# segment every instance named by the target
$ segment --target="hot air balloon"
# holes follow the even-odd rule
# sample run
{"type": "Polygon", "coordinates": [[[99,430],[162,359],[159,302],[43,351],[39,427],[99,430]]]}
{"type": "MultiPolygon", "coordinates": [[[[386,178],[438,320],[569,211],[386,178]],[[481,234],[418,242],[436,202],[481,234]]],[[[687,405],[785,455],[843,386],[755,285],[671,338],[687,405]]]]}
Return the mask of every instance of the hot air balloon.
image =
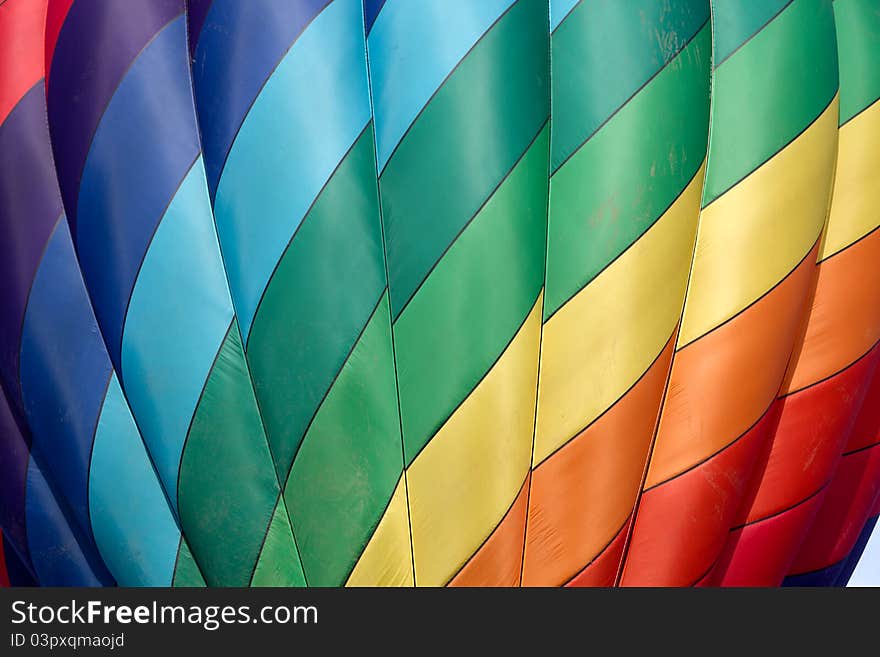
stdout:
{"type": "Polygon", "coordinates": [[[880,508],[880,276],[877,161],[880,150],[879,0],[631,0],[77,0],[8,0],[0,4],[0,352],[0,584],[83,586],[761,586],[878,583],[872,531],[880,508]]]}
{"type": "MultiPolygon", "coordinates": [[[[880,140],[880,73],[875,65],[880,46],[880,19],[875,2],[835,2],[834,9],[839,48],[840,93],[839,142],[833,197],[816,290],[798,365],[803,372],[802,387],[808,380],[822,397],[810,401],[811,411],[799,411],[807,422],[817,422],[816,413],[820,413],[830,421],[817,437],[830,441],[835,449],[815,473],[813,490],[800,489],[818,497],[813,521],[792,529],[799,533],[807,532],[794,552],[789,554],[786,584],[817,585],[846,584],[876,520],[880,477],[877,446],[880,421],[880,376],[877,371],[880,330],[880,266],[876,254],[880,246],[879,222],[875,209],[878,197],[876,178],[880,140]],[[841,395],[861,400],[861,408],[852,408],[841,395]]],[[[791,458],[803,465],[810,453],[805,449],[791,458]]],[[[789,504],[807,503],[792,497],[789,504]]]]}
{"type": "MultiPolygon", "coordinates": [[[[715,5],[711,122],[706,179],[689,284],[674,357],[639,503],[630,548],[623,566],[623,582],[692,586],[713,576],[726,544],[751,531],[753,518],[740,515],[748,494],[747,485],[763,449],[774,440],[779,394],[813,284],[830,195],[837,142],[837,65],[832,3],[760,3],[720,2],[715,5]]],[[[769,564],[769,555],[751,560],[751,564],[769,564]]]]}
{"type": "Polygon", "coordinates": [[[577,3],[567,12],[554,4],[551,25],[551,58],[553,74],[552,152],[544,317],[532,479],[522,581],[525,585],[613,585],[617,578],[669,368],[688,280],[704,176],[708,128],[711,37],[708,3],[698,0],[668,5],[653,2],[619,3],[577,3]]]}

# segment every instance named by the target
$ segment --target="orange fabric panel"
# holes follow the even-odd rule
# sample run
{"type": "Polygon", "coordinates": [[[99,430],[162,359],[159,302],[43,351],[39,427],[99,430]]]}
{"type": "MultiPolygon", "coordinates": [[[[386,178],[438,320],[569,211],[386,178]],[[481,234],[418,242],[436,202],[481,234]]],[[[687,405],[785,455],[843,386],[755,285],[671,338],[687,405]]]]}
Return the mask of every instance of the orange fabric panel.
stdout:
{"type": "Polygon", "coordinates": [[[801,327],[806,298],[815,276],[818,240],[799,265],[771,291],[740,314],[675,354],[667,396],[662,413],[646,486],[650,488],[672,477],[720,450],[755,423],[777,394],[785,372],[793,345],[801,327]],[[736,394],[730,394],[735,385],[736,394]]]}
{"type": "Polygon", "coordinates": [[[627,536],[631,523],[631,515],[624,525],[611,541],[594,560],[589,563],[581,572],[564,585],[568,587],[612,587],[615,582],[627,536]]]}
{"type": "Polygon", "coordinates": [[[632,510],[641,481],[674,346],[674,333],[656,360],[630,390],[591,425],[538,466],[533,473],[523,577],[523,585],[557,586],[566,582],[593,560],[615,535],[632,510]]]}
{"type": "Polygon", "coordinates": [[[510,509],[486,541],[451,581],[447,585],[457,587],[479,587],[483,586],[504,587],[514,587],[519,585],[521,573],[523,543],[528,497],[529,474],[510,509]]]}
{"type": "Polygon", "coordinates": [[[866,237],[820,263],[815,293],[802,343],[792,360],[783,388],[785,392],[798,390],[832,375],[856,360],[872,347],[880,337],[880,230],[876,230],[866,237]]]}
{"type": "Polygon", "coordinates": [[[621,582],[622,586],[688,586],[697,582],[717,558],[724,546],[734,521],[755,462],[763,450],[777,419],[776,404],[744,435],[698,466],[643,493],[639,503],[637,516],[621,582]]]}
{"type": "Polygon", "coordinates": [[[9,0],[0,6],[0,61],[15,61],[15,66],[4,66],[0,72],[0,124],[2,124],[22,96],[42,78],[44,66],[42,40],[33,36],[43,34],[47,0],[9,0]]]}

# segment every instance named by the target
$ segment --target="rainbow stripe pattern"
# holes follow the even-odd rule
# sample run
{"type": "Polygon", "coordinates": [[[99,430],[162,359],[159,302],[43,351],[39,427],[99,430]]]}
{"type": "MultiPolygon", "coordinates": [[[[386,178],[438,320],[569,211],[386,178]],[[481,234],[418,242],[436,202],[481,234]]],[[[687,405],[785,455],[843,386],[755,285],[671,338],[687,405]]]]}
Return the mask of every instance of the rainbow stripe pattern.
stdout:
{"type": "Polygon", "coordinates": [[[880,183],[880,2],[876,0],[479,0],[5,0],[0,12],[0,584],[73,586],[761,586],[877,583],[875,523],[880,509],[880,183]]]}

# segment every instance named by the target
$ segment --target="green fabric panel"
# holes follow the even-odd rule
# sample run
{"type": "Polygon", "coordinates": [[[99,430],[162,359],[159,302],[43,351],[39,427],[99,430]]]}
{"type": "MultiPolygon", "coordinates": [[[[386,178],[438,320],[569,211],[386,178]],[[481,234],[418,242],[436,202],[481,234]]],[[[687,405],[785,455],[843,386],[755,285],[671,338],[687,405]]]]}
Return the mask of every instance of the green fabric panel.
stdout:
{"type": "Polygon", "coordinates": [[[724,60],[756,34],[782,11],[792,4],[792,0],[722,0],[714,4],[712,17],[715,27],[716,34],[714,60],[716,66],[724,60]]]}
{"type": "Polygon", "coordinates": [[[306,575],[311,586],[337,586],[343,584],[380,520],[402,471],[402,459],[389,318],[388,297],[384,291],[373,315],[319,410],[295,460],[285,490],[285,498],[292,515],[306,575]]]}
{"type": "Polygon", "coordinates": [[[875,0],[835,0],[834,9],[839,47],[840,93],[840,123],[844,123],[875,102],[880,98],[880,4],[875,0]]]}
{"type": "Polygon", "coordinates": [[[487,32],[431,100],[405,136],[381,175],[381,195],[387,242],[391,306],[395,318],[462,227],[472,218],[529,144],[549,115],[549,55],[548,4],[546,0],[520,0],[487,32]]]}
{"type": "Polygon", "coordinates": [[[206,587],[206,584],[199,569],[194,560],[188,545],[185,539],[181,538],[176,565],[172,581],[172,587],[206,587]]]}
{"type": "Polygon", "coordinates": [[[551,169],[555,170],[626,101],[659,70],[679,53],[709,19],[709,0],[681,0],[670,5],[652,0],[628,0],[624,2],[580,2],[551,36],[552,58],[552,154],[551,169]]]}
{"type": "Polygon", "coordinates": [[[248,342],[247,355],[280,480],[284,481],[304,433],[334,377],[340,369],[373,309],[380,292],[386,287],[379,214],[372,126],[368,126],[333,175],[299,228],[269,284],[257,313],[248,342]]]}
{"type": "Polygon", "coordinates": [[[302,587],[306,584],[296,547],[285,502],[280,495],[251,581],[251,586],[302,587]]]}
{"type": "Polygon", "coordinates": [[[248,586],[279,492],[278,482],[249,378],[237,325],[234,321],[220,349],[195,412],[182,456],[178,487],[179,508],[181,524],[208,584],[212,586],[248,586]]]}
{"type": "Polygon", "coordinates": [[[706,154],[709,120],[709,88],[711,57],[711,30],[708,23],[680,54],[630,101],[551,178],[551,185],[546,292],[544,314],[546,319],[633,243],[663,214],[697,172],[706,154]]]}
{"type": "Polygon", "coordinates": [[[708,168],[703,200],[705,206],[765,162],[804,130],[828,106],[838,88],[838,62],[833,13],[830,0],[797,0],[715,70],[712,127],[708,168]]]}
{"type": "Polygon", "coordinates": [[[545,125],[529,149],[496,192],[448,251],[394,325],[405,451],[408,465],[501,354],[532,308],[543,282],[545,246],[549,152],[549,128],[545,125]]]}

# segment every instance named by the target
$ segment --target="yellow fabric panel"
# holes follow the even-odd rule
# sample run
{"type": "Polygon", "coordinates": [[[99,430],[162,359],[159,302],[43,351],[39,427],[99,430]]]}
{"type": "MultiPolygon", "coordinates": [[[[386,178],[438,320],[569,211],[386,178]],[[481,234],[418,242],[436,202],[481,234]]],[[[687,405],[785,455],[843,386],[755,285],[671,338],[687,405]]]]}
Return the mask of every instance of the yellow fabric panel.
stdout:
{"type": "Polygon", "coordinates": [[[408,469],[416,579],[418,586],[439,586],[447,583],[490,534],[505,514],[516,496],[529,469],[533,434],[537,371],[541,327],[542,293],[518,333],[494,366],[431,440],[408,469]]]}
{"type": "Polygon", "coordinates": [[[609,408],[648,368],[667,342],[681,315],[694,242],[703,183],[704,164],[683,192],[666,212],[643,236],[547,321],[544,328],[534,466],[536,466],[609,408]]]}
{"type": "Polygon", "coordinates": [[[360,557],[346,583],[348,587],[367,586],[413,586],[412,561],[404,476],[400,477],[390,502],[374,533],[360,557]]]}
{"type": "Polygon", "coordinates": [[[880,226],[880,100],[841,127],[839,131],[838,159],[830,217],[826,234],[819,256],[821,260],[833,255],[880,226]]]}
{"type": "Polygon", "coordinates": [[[791,271],[812,247],[823,228],[827,214],[837,146],[838,95],[805,132],[738,184],[702,210],[692,274],[677,348],[683,347],[731,318],[767,292],[791,271]]]}

